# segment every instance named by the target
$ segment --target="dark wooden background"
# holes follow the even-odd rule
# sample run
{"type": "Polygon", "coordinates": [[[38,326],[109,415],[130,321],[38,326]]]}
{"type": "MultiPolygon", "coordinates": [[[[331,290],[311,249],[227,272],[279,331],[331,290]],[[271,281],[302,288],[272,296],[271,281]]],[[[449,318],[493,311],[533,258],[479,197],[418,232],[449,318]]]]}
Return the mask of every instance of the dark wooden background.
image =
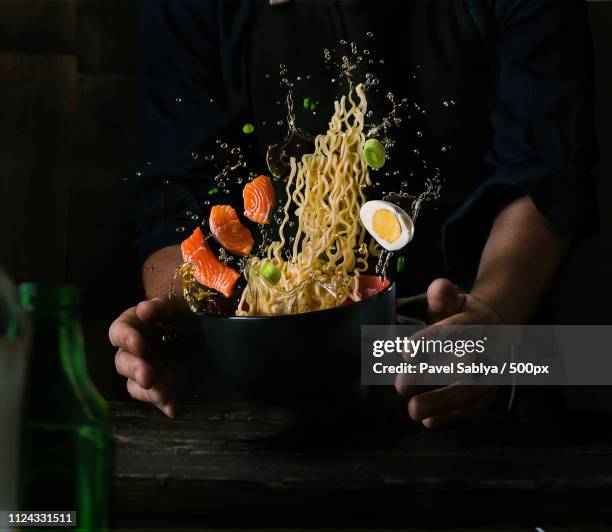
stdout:
{"type": "MultiPolygon", "coordinates": [[[[137,95],[133,56],[136,23],[132,0],[0,0],[0,262],[15,280],[66,281],[82,286],[87,348],[93,375],[105,394],[112,395],[112,350],[106,341],[106,329],[113,316],[140,297],[139,271],[134,254],[126,178],[131,171],[131,148],[137,95]]],[[[612,270],[612,188],[611,184],[612,160],[608,149],[612,144],[612,76],[609,63],[612,56],[612,2],[590,2],[589,7],[594,36],[597,72],[597,124],[602,155],[596,174],[599,182],[602,217],[602,234],[579,244],[551,297],[559,320],[564,323],[610,323],[612,288],[608,278],[612,270]]]]}

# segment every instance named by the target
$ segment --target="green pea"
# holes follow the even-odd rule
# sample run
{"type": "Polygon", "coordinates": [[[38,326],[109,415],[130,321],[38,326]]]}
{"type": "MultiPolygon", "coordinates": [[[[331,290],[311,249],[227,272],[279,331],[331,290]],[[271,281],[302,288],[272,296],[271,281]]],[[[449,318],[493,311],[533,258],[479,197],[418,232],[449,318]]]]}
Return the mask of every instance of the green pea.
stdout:
{"type": "Polygon", "coordinates": [[[378,139],[370,139],[366,141],[363,150],[363,156],[367,165],[374,169],[379,169],[384,165],[386,158],[386,153],[384,145],[378,139]]]}
{"type": "Polygon", "coordinates": [[[405,267],[405,257],[403,256],[399,256],[397,259],[396,265],[396,269],[397,273],[401,273],[404,271],[405,267]]]}
{"type": "Polygon", "coordinates": [[[319,101],[315,101],[314,99],[308,98],[304,98],[303,102],[303,106],[305,110],[314,111],[316,110],[318,105],[319,105],[319,101]]]}
{"type": "Polygon", "coordinates": [[[281,278],[281,273],[279,269],[271,261],[267,261],[260,266],[259,275],[268,281],[272,284],[276,284],[281,278]]]}
{"type": "Polygon", "coordinates": [[[242,130],[244,134],[249,134],[253,133],[255,129],[254,125],[250,123],[245,123],[242,129],[242,130]]]}
{"type": "Polygon", "coordinates": [[[218,193],[219,191],[220,190],[216,187],[212,187],[208,192],[209,195],[213,195],[218,193]]]}

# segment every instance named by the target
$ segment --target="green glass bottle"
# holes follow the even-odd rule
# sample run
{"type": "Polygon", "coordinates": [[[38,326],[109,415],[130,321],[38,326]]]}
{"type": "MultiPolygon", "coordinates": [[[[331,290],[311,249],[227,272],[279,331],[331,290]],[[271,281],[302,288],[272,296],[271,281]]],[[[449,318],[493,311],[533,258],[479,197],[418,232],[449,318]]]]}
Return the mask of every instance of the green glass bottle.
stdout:
{"type": "MultiPolygon", "coordinates": [[[[19,510],[19,463],[21,459],[23,410],[28,357],[27,342],[27,328],[18,300],[17,289],[0,268],[0,511],[19,510]]],[[[9,524],[7,515],[0,512],[0,530],[8,529],[9,524]]]]}
{"type": "Polygon", "coordinates": [[[48,285],[29,283],[20,286],[22,304],[29,319],[32,331],[29,390],[25,432],[26,442],[24,509],[35,511],[76,511],[78,530],[104,530],[108,528],[108,507],[111,478],[111,442],[109,430],[107,405],[93,384],[88,374],[78,312],[79,291],[75,287],[66,285],[48,285]]]}

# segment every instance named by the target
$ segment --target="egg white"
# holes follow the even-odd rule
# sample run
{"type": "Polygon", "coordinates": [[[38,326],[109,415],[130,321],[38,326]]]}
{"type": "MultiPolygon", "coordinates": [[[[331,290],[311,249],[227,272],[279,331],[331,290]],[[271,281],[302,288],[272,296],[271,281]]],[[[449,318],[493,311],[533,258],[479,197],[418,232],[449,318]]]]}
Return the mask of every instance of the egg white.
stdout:
{"type": "Polygon", "coordinates": [[[396,251],[406,246],[412,239],[414,235],[414,225],[410,216],[402,209],[396,205],[390,202],[382,200],[374,200],[364,203],[360,210],[360,217],[363,225],[373,238],[385,249],[389,251],[396,251]],[[390,242],[382,238],[373,228],[373,217],[375,212],[380,209],[384,209],[390,211],[397,217],[401,230],[399,238],[394,242],[390,242]]]}

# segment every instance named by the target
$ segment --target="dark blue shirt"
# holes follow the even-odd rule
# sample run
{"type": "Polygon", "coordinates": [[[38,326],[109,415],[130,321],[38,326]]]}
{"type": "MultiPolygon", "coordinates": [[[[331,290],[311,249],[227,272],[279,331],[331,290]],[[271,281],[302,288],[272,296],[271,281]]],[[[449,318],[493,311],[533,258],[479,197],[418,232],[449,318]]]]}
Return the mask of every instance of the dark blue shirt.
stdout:
{"type": "MultiPolygon", "coordinates": [[[[438,241],[448,263],[448,275],[467,284],[473,280],[481,252],[496,213],[514,198],[528,194],[551,226],[558,231],[592,232],[597,223],[591,170],[596,158],[592,116],[591,43],[584,2],[576,0],[449,0],[469,13],[487,61],[482,68],[490,71],[492,85],[483,92],[490,101],[488,114],[490,127],[488,148],[482,157],[482,172],[465,198],[444,216],[444,225],[431,238],[438,241]]],[[[238,131],[249,118],[248,83],[250,73],[249,35],[253,30],[253,1],[178,1],[146,0],[141,3],[139,59],[143,107],[136,160],[137,174],[132,181],[135,194],[138,246],[142,261],[157,249],[180,242],[193,223],[191,215],[204,216],[215,169],[204,156],[217,139],[228,139],[228,131],[238,131]]],[[[374,2],[384,17],[393,17],[394,3],[374,2]]],[[[440,275],[441,270],[421,268],[420,277],[440,275]]],[[[365,5],[369,0],[344,0],[365,5]]],[[[318,48],[316,33],[311,46],[318,48]]],[[[228,201],[222,195],[212,201],[228,201]]],[[[296,63],[306,58],[294,57],[296,63]]],[[[255,148],[261,152],[263,142],[255,148]]]]}

